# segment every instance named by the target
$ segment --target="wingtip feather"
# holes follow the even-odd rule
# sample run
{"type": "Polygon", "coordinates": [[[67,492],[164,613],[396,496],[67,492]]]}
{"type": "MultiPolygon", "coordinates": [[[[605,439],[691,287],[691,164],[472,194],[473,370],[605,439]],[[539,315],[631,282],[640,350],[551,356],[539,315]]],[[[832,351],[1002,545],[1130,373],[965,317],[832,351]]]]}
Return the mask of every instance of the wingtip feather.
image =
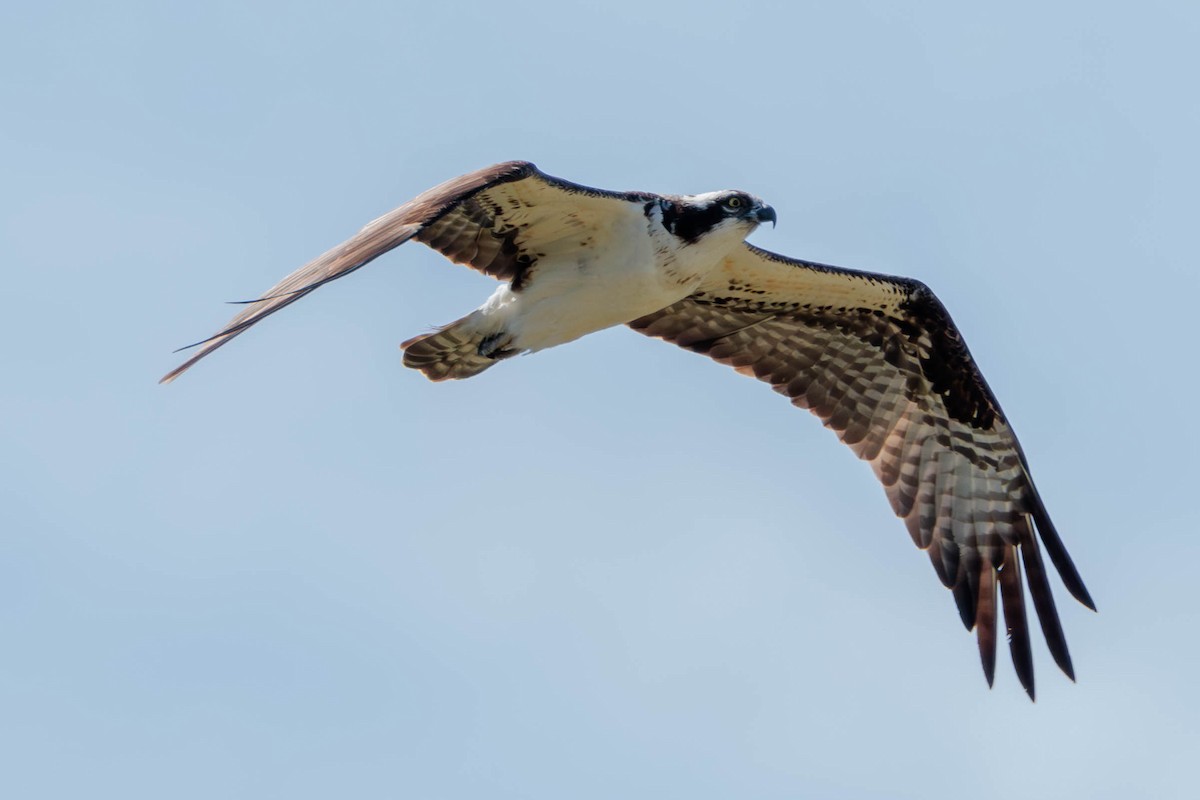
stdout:
{"type": "Polygon", "coordinates": [[[1005,556],[1003,565],[999,572],[1000,594],[1012,662],[1018,678],[1031,700],[1035,700],[1035,682],[1032,649],[1024,598],[1024,591],[1020,567],[1015,546],[1010,545],[1005,548],[1005,556]]]}
{"type": "Polygon", "coordinates": [[[1031,512],[1041,539],[1050,558],[1069,593],[1079,602],[1093,611],[1098,610],[1081,576],[1048,514],[1043,501],[1033,482],[1029,478],[1029,485],[1031,492],[1031,512]]]}
{"type": "Polygon", "coordinates": [[[990,689],[994,683],[997,644],[996,627],[996,587],[995,572],[989,567],[985,567],[981,576],[976,614],[976,630],[979,651],[983,670],[990,689]]]}
{"type": "Polygon", "coordinates": [[[1021,558],[1029,584],[1029,589],[1048,649],[1061,671],[1075,681],[1073,665],[1044,564],[1036,540],[1025,521],[1024,526],[1024,543],[1020,546],[1021,558]]]}

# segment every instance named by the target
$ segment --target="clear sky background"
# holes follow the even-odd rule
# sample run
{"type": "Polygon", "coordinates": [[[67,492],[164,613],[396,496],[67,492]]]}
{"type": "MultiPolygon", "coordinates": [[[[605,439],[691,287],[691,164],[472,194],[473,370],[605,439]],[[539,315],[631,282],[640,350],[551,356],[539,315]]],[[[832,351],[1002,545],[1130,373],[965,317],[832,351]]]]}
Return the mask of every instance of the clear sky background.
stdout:
{"type": "Polygon", "coordinates": [[[891,3],[262,3],[19,3],[0,11],[0,384],[0,793],[11,798],[1106,798],[1190,796],[1200,746],[1197,627],[1197,194],[1200,183],[1200,12],[1195,4],[891,3]],[[401,367],[398,342],[475,308],[493,282],[420,247],[403,248],[272,318],[167,388],[154,382],[179,360],[170,350],[212,333],[233,311],[221,301],[247,298],[419,191],[468,170],[516,157],[583,184],[671,193],[742,187],[776,206],[780,224],[752,241],[788,255],[924,279],[947,304],[1021,437],[1050,510],[1101,610],[1092,615],[1055,586],[1080,683],[1066,681],[1036,641],[1039,702],[1028,703],[1003,652],[991,692],[949,596],[891,511],[871,472],[810,416],[727,368],[622,329],[506,364],[468,382],[436,385],[401,367]]]}

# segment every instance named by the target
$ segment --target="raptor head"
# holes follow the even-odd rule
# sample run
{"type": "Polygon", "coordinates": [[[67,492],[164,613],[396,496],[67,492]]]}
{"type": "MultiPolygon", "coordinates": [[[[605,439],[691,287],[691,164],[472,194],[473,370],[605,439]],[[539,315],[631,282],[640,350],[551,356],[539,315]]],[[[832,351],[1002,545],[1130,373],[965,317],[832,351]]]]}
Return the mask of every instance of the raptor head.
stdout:
{"type": "Polygon", "coordinates": [[[734,190],[724,190],[710,193],[670,198],[663,206],[663,226],[671,233],[690,244],[713,235],[737,235],[741,239],[748,235],[759,225],[767,221],[776,224],[775,210],[758,198],[745,192],[734,190]]]}

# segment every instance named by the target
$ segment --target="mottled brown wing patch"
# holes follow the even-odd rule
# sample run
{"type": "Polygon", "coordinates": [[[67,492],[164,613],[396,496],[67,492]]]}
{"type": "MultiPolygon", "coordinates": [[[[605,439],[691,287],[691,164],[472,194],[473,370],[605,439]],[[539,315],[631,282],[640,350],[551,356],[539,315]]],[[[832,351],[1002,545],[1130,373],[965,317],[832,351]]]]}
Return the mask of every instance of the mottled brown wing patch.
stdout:
{"type": "Polygon", "coordinates": [[[383,254],[408,241],[426,225],[439,218],[467,198],[487,187],[540,174],[532,164],[525,162],[506,162],[458,177],[427,191],[396,209],[368,224],[352,238],[323,254],[286,277],[256,300],[245,304],[246,308],[234,317],[215,335],[189,347],[199,348],[190,358],[162,378],[159,383],[169,383],[203,358],[261,320],[301,298],[322,285],[351,273],[383,254]]]}
{"type": "Polygon", "coordinates": [[[454,208],[420,231],[415,238],[457,263],[465,264],[499,280],[512,281],[518,289],[536,258],[534,254],[523,250],[517,243],[518,227],[506,221],[503,207],[489,202],[487,197],[476,196],[460,202],[454,208]]]}
{"type": "MultiPolygon", "coordinates": [[[[814,414],[876,472],[897,515],[903,518],[915,543],[928,552],[937,575],[953,593],[965,626],[976,631],[985,675],[993,681],[998,605],[1002,608],[1014,666],[1030,698],[1035,692],[1020,568],[1023,558],[1032,594],[1053,658],[1068,676],[1074,672],[1032,526],[1040,505],[1014,436],[941,304],[920,283],[895,281],[880,290],[879,301],[863,302],[871,293],[857,285],[853,303],[845,299],[851,292],[830,287],[830,268],[791,262],[785,268],[816,267],[811,303],[803,301],[802,276],[781,274],[770,292],[754,291],[753,286],[771,284],[775,277],[761,273],[741,282],[728,276],[703,287],[699,294],[629,324],[633,329],[705,355],[764,382],[814,414]]],[[[1037,523],[1047,544],[1062,551],[1055,561],[1071,594],[1093,608],[1090,598],[1042,509],[1037,523]]],[[[883,284],[880,276],[847,275],[847,280],[883,284]]]]}

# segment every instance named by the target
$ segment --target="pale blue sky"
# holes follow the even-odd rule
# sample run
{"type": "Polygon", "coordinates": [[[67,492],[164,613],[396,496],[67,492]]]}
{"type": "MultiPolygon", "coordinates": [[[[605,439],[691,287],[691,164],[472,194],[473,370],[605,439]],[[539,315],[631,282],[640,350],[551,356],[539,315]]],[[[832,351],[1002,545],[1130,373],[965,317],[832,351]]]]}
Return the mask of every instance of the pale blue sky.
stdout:
{"type": "Polygon", "coordinates": [[[0,11],[0,264],[4,270],[0,412],[0,793],[13,798],[937,798],[1186,797],[1199,744],[1195,584],[1197,558],[1196,291],[1200,13],[1194,4],[1036,3],[754,3],[380,3],[286,4],[27,3],[0,11]],[[1036,642],[1039,702],[1027,702],[1004,654],[990,692],[950,598],[889,508],[871,473],[814,420],[760,385],[695,356],[621,329],[501,366],[474,380],[437,386],[400,366],[398,342],[477,306],[493,284],[421,247],[405,248],[290,308],[165,388],[154,381],[178,361],[169,351],[214,331],[230,308],[422,189],[472,168],[520,157],[571,180],[617,189],[689,193],[736,186],[766,198],[780,218],[753,241],[788,255],[922,278],[945,300],[1019,433],[1049,508],[1102,612],[1088,613],[1054,583],[1080,683],[1071,685],[1036,642]]]}

